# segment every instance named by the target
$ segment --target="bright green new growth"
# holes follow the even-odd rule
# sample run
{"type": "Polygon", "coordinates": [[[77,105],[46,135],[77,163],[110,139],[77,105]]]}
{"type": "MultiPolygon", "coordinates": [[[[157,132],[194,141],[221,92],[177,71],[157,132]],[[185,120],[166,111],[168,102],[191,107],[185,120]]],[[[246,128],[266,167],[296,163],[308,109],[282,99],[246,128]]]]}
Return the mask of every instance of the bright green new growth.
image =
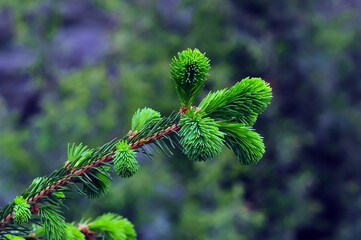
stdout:
{"type": "Polygon", "coordinates": [[[224,146],[223,141],[224,134],[219,130],[217,123],[214,122],[214,120],[208,117],[203,118],[194,108],[188,111],[181,117],[179,125],[183,127],[179,130],[180,142],[183,148],[183,152],[189,159],[197,161],[205,161],[213,158],[221,151],[223,146],[224,146]]]}
{"type": "Polygon", "coordinates": [[[66,229],[65,228],[66,234],[66,240],[85,240],[85,235],[81,233],[80,229],[73,225],[68,223],[65,223],[66,229]]]}
{"type": "Polygon", "coordinates": [[[193,103],[195,99],[203,88],[204,84],[207,79],[208,73],[207,73],[210,68],[209,59],[197,49],[192,50],[188,49],[178,54],[178,60],[175,56],[170,65],[171,79],[175,86],[178,97],[180,102],[183,107],[190,107],[193,103]]]}
{"type": "Polygon", "coordinates": [[[265,149],[262,137],[249,127],[253,125],[259,114],[263,112],[269,103],[272,97],[271,89],[268,84],[259,78],[247,78],[239,82],[229,89],[224,89],[213,93],[209,93],[201,102],[197,111],[192,110],[185,113],[188,118],[182,117],[180,123],[184,125],[180,131],[181,143],[183,147],[183,151],[189,158],[194,159],[201,158],[202,152],[218,153],[223,145],[211,144],[212,148],[200,143],[206,139],[200,133],[198,126],[194,121],[202,116],[205,119],[211,119],[204,125],[203,132],[206,132],[216,125],[217,131],[222,133],[222,140],[224,139],[226,146],[233,150],[241,164],[246,165],[256,163],[263,156],[265,149]],[[189,112],[196,114],[198,118],[189,119],[189,112]]]}
{"type": "Polygon", "coordinates": [[[260,78],[246,78],[232,86],[229,90],[225,89],[210,93],[203,99],[199,106],[201,108],[201,112],[206,114],[206,115],[215,119],[225,120],[233,122],[242,123],[249,126],[253,125],[257,119],[257,116],[262,113],[269,104],[272,97],[272,93],[268,83],[267,83],[260,78]]]}
{"type": "Polygon", "coordinates": [[[15,204],[13,211],[14,209],[14,214],[13,218],[15,223],[20,224],[27,223],[31,217],[31,214],[30,207],[26,200],[21,196],[20,197],[16,197],[14,200],[14,204],[15,204]]]}
{"type": "Polygon", "coordinates": [[[116,147],[117,151],[115,155],[114,156],[114,168],[118,175],[124,178],[128,178],[132,176],[136,173],[139,168],[139,165],[136,159],[136,154],[134,150],[130,149],[131,145],[126,142],[126,141],[122,140],[117,143],[116,147]]]}
{"type": "MultiPolygon", "coordinates": [[[[132,224],[125,218],[113,213],[109,213],[103,215],[99,217],[94,220],[89,219],[81,221],[79,225],[72,223],[64,223],[63,228],[64,226],[65,237],[60,238],[58,239],[65,240],[85,240],[86,236],[80,231],[83,229],[87,229],[91,231],[96,235],[96,239],[113,240],[136,240],[136,233],[132,224]]],[[[46,228],[34,225],[31,232],[35,235],[33,239],[49,239],[46,232],[46,228]]],[[[14,236],[8,235],[7,237],[12,240],[23,239],[25,238],[18,238],[14,236]]]]}
{"type": "Polygon", "coordinates": [[[5,236],[8,238],[6,239],[13,240],[25,240],[23,239],[25,238],[16,236],[10,235],[5,236]]]}
{"type": "Polygon", "coordinates": [[[134,131],[138,131],[142,129],[145,125],[151,122],[161,121],[161,114],[158,112],[150,108],[148,108],[146,107],[141,110],[139,108],[135,113],[132,118],[131,130],[134,131]]]}
{"type": "Polygon", "coordinates": [[[258,133],[254,132],[252,128],[243,124],[237,123],[233,123],[224,121],[222,122],[218,122],[220,130],[226,134],[224,138],[228,147],[232,149],[237,157],[241,164],[245,165],[257,163],[263,155],[265,151],[265,147],[263,143],[263,139],[258,133]]]}
{"type": "Polygon", "coordinates": [[[108,214],[103,215],[94,220],[93,222],[88,224],[90,230],[100,233],[103,237],[104,240],[136,240],[136,233],[134,229],[134,227],[128,220],[117,215],[112,213],[108,213],[108,214]]]}
{"type": "Polygon", "coordinates": [[[77,147],[74,142],[72,145],[68,144],[67,152],[68,160],[70,163],[73,162],[83,159],[91,154],[92,150],[87,148],[87,146],[83,146],[81,142],[77,147]]]}
{"type": "MultiPolygon", "coordinates": [[[[72,224],[64,222],[65,232],[65,236],[67,236],[63,239],[70,240],[85,240],[85,235],[81,233],[81,230],[72,224]]],[[[44,226],[40,226],[34,225],[32,230],[31,232],[36,236],[36,240],[37,238],[42,239],[48,239],[44,237],[48,234],[52,235],[51,234],[53,233],[46,233],[46,230],[44,226]]]]}

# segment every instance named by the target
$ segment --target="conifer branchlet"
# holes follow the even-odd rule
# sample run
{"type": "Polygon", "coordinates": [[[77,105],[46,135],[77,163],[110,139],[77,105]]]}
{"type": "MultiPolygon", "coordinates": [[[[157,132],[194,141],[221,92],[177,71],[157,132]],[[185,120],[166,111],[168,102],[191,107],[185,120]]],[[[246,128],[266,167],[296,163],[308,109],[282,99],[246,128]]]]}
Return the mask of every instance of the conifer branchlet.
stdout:
{"type": "Polygon", "coordinates": [[[47,239],[51,240],[76,239],[93,239],[97,236],[112,240],[132,240],[137,238],[132,224],[116,214],[106,214],[93,221],[89,220],[81,223],[78,227],[64,222],[61,210],[64,200],[68,194],[73,192],[86,195],[90,198],[101,197],[107,193],[111,179],[109,172],[113,169],[121,177],[128,178],[134,175],[139,169],[139,165],[136,159],[137,155],[142,154],[149,158],[153,157],[153,149],[166,154],[171,153],[171,148],[180,148],[189,159],[199,161],[205,161],[213,158],[220,153],[224,145],[233,150],[240,163],[245,165],[259,162],[265,151],[262,137],[252,128],[259,114],[263,112],[270,102],[272,94],[269,84],[259,78],[246,78],[235,84],[232,88],[209,93],[201,102],[198,107],[194,105],[196,98],[203,89],[210,67],[208,58],[197,49],[189,49],[180,53],[171,61],[171,79],[175,86],[181,109],[167,117],[162,117],[159,112],[149,108],[138,109],[132,118],[132,122],[129,132],[122,138],[113,140],[101,146],[91,149],[81,144],[77,145],[68,145],[68,157],[63,167],[48,176],[34,179],[31,185],[18,197],[13,202],[3,207],[0,212],[0,239],[16,239],[18,235],[23,237],[31,235],[32,239],[47,239]],[[25,224],[29,222],[41,226],[30,229],[25,224]]]}

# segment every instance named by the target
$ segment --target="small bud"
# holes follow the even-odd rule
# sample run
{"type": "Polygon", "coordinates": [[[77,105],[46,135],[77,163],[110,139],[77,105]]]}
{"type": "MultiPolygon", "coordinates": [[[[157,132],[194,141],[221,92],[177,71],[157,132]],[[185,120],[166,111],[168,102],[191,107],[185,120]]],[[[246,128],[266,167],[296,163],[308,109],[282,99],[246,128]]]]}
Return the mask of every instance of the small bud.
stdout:
{"type": "Polygon", "coordinates": [[[15,205],[13,209],[14,213],[13,217],[14,221],[16,224],[20,224],[27,223],[31,217],[30,205],[27,202],[21,195],[20,197],[16,197],[14,200],[15,205]]]}
{"type": "Polygon", "coordinates": [[[117,145],[116,146],[117,150],[118,150],[114,156],[114,168],[118,175],[124,178],[128,178],[132,176],[136,173],[139,168],[139,164],[135,158],[136,154],[134,150],[130,149],[130,145],[129,143],[128,145],[126,141],[119,141],[117,145]]]}
{"type": "Polygon", "coordinates": [[[134,135],[146,125],[152,122],[156,122],[160,120],[161,120],[161,114],[158,112],[150,108],[144,107],[146,108],[140,109],[142,110],[139,109],[135,112],[132,118],[131,131],[130,130],[128,134],[130,137],[134,137],[134,135]]]}
{"type": "Polygon", "coordinates": [[[179,100],[179,101],[183,107],[188,108],[192,105],[195,99],[200,92],[202,90],[207,79],[206,78],[208,75],[208,71],[210,68],[209,59],[197,49],[188,49],[178,54],[178,58],[174,57],[170,66],[171,79],[175,86],[179,100]]]}
{"type": "Polygon", "coordinates": [[[205,161],[214,158],[221,150],[223,146],[223,140],[224,134],[219,129],[217,123],[214,122],[214,120],[208,117],[203,119],[200,114],[196,114],[197,109],[193,108],[191,110],[187,111],[185,115],[181,117],[180,124],[183,127],[179,130],[180,142],[183,147],[183,153],[186,154],[189,159],[197,161],[205,161]]]}

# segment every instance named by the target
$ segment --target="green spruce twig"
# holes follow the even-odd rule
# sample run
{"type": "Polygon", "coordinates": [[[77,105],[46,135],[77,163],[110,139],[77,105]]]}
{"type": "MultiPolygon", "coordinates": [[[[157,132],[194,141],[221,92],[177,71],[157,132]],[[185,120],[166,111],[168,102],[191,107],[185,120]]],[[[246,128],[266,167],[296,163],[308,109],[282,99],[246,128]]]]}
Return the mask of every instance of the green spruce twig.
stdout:
{"type": "MultiPolygon", "coordinates": [[[[262,137],[251,128],[257,118],[265,109],[270,102],[272,95],[270,85],[259,78],[246,78],[236,84],[231,88],[209,93],[201,102],[198,107],[194,106],[194,101],[203,88],[210,68],[209,59],[197,49],[188,49],[178,54],[178,58],[173,58],[171,66],[171,78],[176,90],[181,107],[179,111],[173,113],[167,117],[161,117],[160,113],[149,108],[139,109],[133,116],[131,128],[127,135],[120,139],[115,139],[99,147],[91,149],[81,144],[68,146],[68,159],[63,167],[48,176],[34,179],[30,187],[12,202],[3,207],[0,212],[0,239],[8,239],[12,236],[27,236],[32,231],[28,224],[35,224],[43,226],[42,230],[35,237],[39,239],[57,240],[70,239],[79,232],[65,223],[61,210],[64,200],[69,192],[75,192],[92,198],[104,196],[108,190],[111,178],[109,172],[112,168],[121,177],[128,178],[134,175],[140,167],[136,159],[137,153],[142,154],[149,158],[153,157],[150,150],[154,148],[167,155],[171,154],[171,148],[179,147],[189,159],[197,161],[205,161],[216,157],[225,146],[233,150],[241,164],[252,164],[258,162],[265,152],[265,148],[262,137]]],[[[96,239],[98,235],[105,239],[123,239],[128,240],[135,239],[135,232],[132,236],[112,230],[109,222],[122,222],[121,218],[114,215],[104,215],[87,228],[83,227],[82,234],[96,234],[86,239],[96,239]]]]}

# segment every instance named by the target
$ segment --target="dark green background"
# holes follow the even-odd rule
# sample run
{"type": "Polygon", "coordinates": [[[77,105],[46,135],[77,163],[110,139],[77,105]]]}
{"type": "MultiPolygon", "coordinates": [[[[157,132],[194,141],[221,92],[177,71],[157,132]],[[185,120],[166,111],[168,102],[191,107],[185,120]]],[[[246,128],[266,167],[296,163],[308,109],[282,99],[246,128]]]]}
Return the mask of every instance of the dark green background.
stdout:
{"type": "Polygon", "coordinates": [[[304,239],[351,240],[358,239],[361,234],[360,160],[361,156],[361,27],[361,2],[356,0],[301,0],[203,0],[191,1],[169,0],[107,0],[91,1],[69,0],[4,0],[0,4],[0,207],[9,202],[29,185],[34,177],[45,175],[62,166],[66,159],[66,148],[69,141],[94,147],[128,133],[131,117],[137,108],[152,107],[165,115],[179,108],[176,95],[170,80],[169,67],[170,60],[177,52],[187,48],[198,48],[210,58],[212,67],[207,85],[201,96],[205,96],[208,91],[229,87],[246,76],[261,77],[271,84],[274,94],[271,104],[254,126],[264,137],[267,152],[260,162],[253,166],[240,166],[232,152],[225,150],[215,159],[205,163],[193,163],[176,151],[173,158],[158,155],[151,161],[140,158],[141,170],[132,178],[126,181],[115,176],[109,193],[103,199],[91,200],[77,196],[68,201],[71,210],[64,210],[68,222],[113,211],[133,221],[140,240],[177,239],[235,239],[299,240],[304,239]]]}

